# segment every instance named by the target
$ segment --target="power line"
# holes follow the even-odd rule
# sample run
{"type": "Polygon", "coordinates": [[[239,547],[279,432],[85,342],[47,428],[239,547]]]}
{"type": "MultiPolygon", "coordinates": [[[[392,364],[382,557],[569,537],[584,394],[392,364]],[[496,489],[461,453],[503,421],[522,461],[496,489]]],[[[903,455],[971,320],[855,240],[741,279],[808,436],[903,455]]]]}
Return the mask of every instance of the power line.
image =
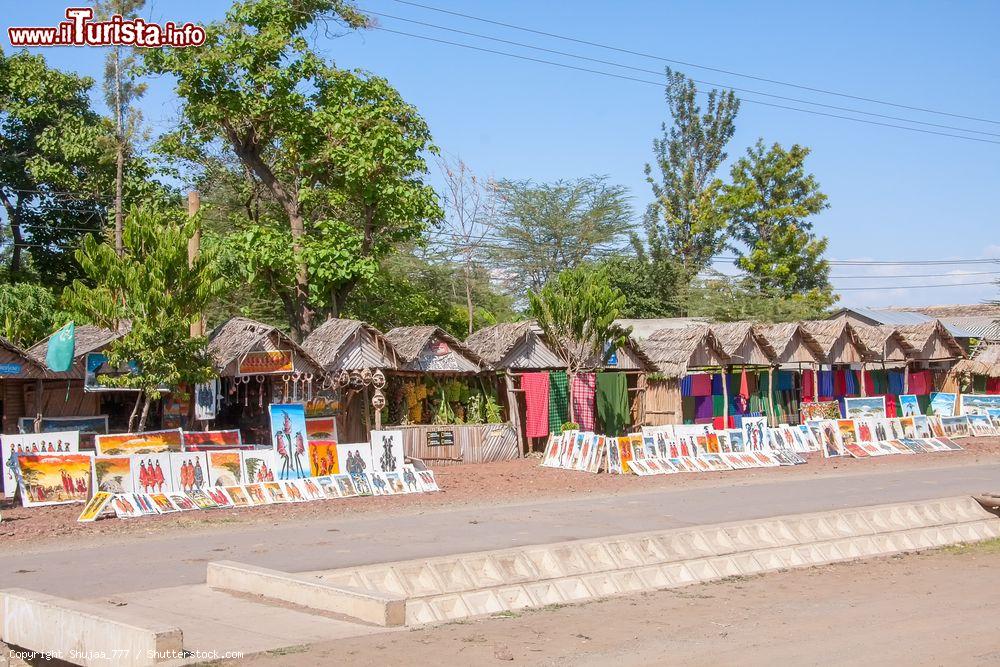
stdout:
{"type": "MultiPolygon", "coordinates": [[[[435,24],[378,12],[367,9],[362,10],[368,14],[478,38],[548,53],[645,73],[664,76],[663,72],[552,49],[435,24]]],[[[694,83],[777,99],[892,120],[989,136],[1000,137],[1000,133],[983,131],[907,118],[818,102],[716,83],[691,78],[694,83]]]]}
{"type": "Polygon", "coordinates": [[[913,285],[897,286],[871,287],[858,287],[834,288],[835,292],[846,291],[861,291],[915,289],[924,289],[954,287],[961,287],[985,285],[996,285],[997,281],[987,281],[983,282],[978,282],[951,284],[913,285]]]}
{"type": "MultiPolygon", "coordinates": [[[[376,26],[376,30],[487,53],[509,57],[573,70],[662,87],[664,83],[592,69],[513,53],[469,45],[442,39],[376,26]]],[[[934,135],[992,144],[1000,144],[998,141],[887,123],[795,107],[741,97],[739,99],[743,102],[804,113],[852,121],[854,122],[893,128],[934,135]]]]}
{"type": "Polygon", "coordinates": [[[398,3],[485,23],[548,37],[627,54],[743,78],[795,88],[812,92],[890,106],[926,113],[941,115],[1000,125],[1000,121],[948,112],[845,93],[733,71],[631,50],[600,43],[530,28],[436,7],[407,0],[393,0],[398,3]]]}
{"type": "Polygon", "coordinates": [[[960,277],[990,275],[1000,275],[1000,272],[967,272],[959,274],[951,273],[921,274],[893,275],[887,275],[883,276],[875,275],[832,276],[828,277],[832,280],[855,279],[900,279],[917,278],[940,277],[960,277]]]}

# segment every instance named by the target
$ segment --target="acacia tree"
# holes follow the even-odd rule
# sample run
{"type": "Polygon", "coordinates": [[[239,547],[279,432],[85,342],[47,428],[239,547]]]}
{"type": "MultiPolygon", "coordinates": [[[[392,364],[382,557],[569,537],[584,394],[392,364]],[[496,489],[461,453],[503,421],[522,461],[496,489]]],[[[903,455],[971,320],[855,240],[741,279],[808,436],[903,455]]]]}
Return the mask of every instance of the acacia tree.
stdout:
{"type": "Polygon", "coordinates": [[[713,257],[724,247],[727,228],[726,214],[720,202],[722,183],[716,174],[727,157],[726,148],[735,131],[734,121],[739,109],[739,101],[733,91],[709,90],[705,112],[695,98],[698,93],[695,83],[682,74],[667,68],[666,101],[672,121],[662,125],[663,136],[653,141],[655,166],[647,163],[645,173],[655,198],[646,210],[645,223],[648,251],[640,253],[640,259],[651,266],[653,274],[666,282],[659,287],[662,293],[683,292],[694,277],[709,265],[713,257]]]}
{"type": "MultiPolygon", "coordinates": [[[[164,387],[175,389],[182,384],[192,385],[209,380],[214,374],[203,337],[190,338],[190,323],[199,317],[206,305],[224,289],[224,282],[218,278],[212,254],[205,251],[189,262],[187,247],[200,222],[195,218],[187,219],[178,211],[163,212],[150,207],[133,207],[123,222],[123,254],[91,235],[85,237],[76,257],[88,281],[77,280],[63,292],[64,303],[72,313],[86,321],[116,331],[127,325],[128,333],[111,343],[105,354],[112,369],[134,368],[135,372],[123,372],[100,376],[109,386],[139,390],[143,405],[137,428],[143,431],[151,402],[160,398],[164,387]]],[[[136,429],[136,410],[128,423],[130,431],[136,429]]]]}
{"type": "Polygon", "coordinates": [[[414,239],[442,217],[433,189],[422,180],[428,169],[423,154],[434,150],[426,123],[383,78],[334,68],[310,45],[305,35],[320,23],[330,21],[351,29],[365,26],[366,18],[344,0],[251,0],[234,4],[223,21],[206,26],[206,41],[202,48],[152,50],[144,54],[148,71],[176,76],[183,117],[180,132],[162,144],[175,156],[201,162],[223,146],[237,157],[244,175],[276,204],[277,216],[246,224],[232,238],[251,281],[258,283],[259,271],[267,269],[266,285],[284,305],[293,335],[300,340],[311,331],[316,314],[338,314],[353,287],[373,275],[380,260],[398,245],[414,239]]]}
{"type": "MultiPolygon", "coordinates": [[[[585,266],[564,270],[539,290],[528,292],[529,311],[549,340],[553,342],[556,352],[566,365],[572,388],[572,377],[586,369],[604,365],[615,351],[626,344],[632,328],[624,328],[615,323],[625,303],[625,296],[611,285],[606,272],[585,266]]],[[[570,419],[575,420],[572,396],[570,400],[570,419]]]]}

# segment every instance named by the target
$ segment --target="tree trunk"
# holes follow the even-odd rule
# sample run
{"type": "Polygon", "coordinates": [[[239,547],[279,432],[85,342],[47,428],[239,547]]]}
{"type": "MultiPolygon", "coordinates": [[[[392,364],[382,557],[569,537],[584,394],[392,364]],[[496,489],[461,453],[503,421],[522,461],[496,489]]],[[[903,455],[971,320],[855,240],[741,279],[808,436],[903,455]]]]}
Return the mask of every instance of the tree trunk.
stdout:
{"type": "Polygon", "coordinates": [[[136,422],[138,415],[140,405],[144,396],[143,392],[139,392],[128,422],[128,432],[136,432],[136,422]]]}
{"type": "Polygon", "coordinates": [[[569,404],[569,421],[575,423],[576,423],[573,396],[573,380],[576,374],[568,370],[567,374],[568,382],[567,393],[569,404]]]}
{"type": "Polygon", "coordinates": [[[471,276],[471,268],[467,260],[464,271],[466,297],[468,316],[468,334],[471,335],[474,331],[473,301],[472,297],[471,276]]]}
{"type": "Polygon", "coordinates": [[[148,415],[149,410],[152,400],[150,396],[144,394],[145,398],[141,415],[138,427],[139,432],[145,431],[146,427],[146,423],[148,415]]]}
{"type": "Polygon", "coordinates": [[[12,201],[0,190],[0,198],[7,216],[10,233],[13,243],[9,267],[9,280],[15,283],[21,268],[21,255],[23,240],[20,223],[21,195],[17,196],[16,203],[12,201]]]}
{"type": "Polygon", "coordinates": [[[118,255],[122,256],[124,252],[123,239],[123,180],[125,153],[124,123],[121,94],[120,47],[115,47],[114,51],[115,83],[115,97],[116,107],[115,111],[116,125],[116,170],[115,193],[115,249],[118,255]]]}

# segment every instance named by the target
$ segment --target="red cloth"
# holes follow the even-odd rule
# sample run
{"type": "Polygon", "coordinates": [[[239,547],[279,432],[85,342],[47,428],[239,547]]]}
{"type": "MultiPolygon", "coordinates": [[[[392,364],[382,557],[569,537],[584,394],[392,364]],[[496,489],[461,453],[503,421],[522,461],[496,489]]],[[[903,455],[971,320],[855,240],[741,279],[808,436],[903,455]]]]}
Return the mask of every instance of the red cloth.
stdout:
{"type": "Polygon", "coordinates": [[[986,391],[989,394],[1000,394],[1000,377],[996,378],[988,378],[987,382],[986,391]]]}
{"type": "Polygon", "coordinates": [[[814,394],[814,377],[813,372],[807,370],[802,373],[802,400],[807,401],[812,401],[814,394]]]}
{"type": "Polygon", "coordinates": [[[872,376],[869,371],[864,371],[863,375],[863,379],[864,383],[865,393],[870,395],[874,388],[874,381],[872,376]]]}
{"type": "Polygon", "coordinates": [[[524,373],[521,377],[521,389],[524,390],[526,408],[525,431],[527,437],[546,437],[549,432],[549,376],[547,372],[539,372],[535,373],[524,373]]]}
{"type": "Polygon", "coordinates": [[[592,373],[581,373],[574,376],[570,387],[574,411],[573,420],[580,425],[580,429],[586,431],[593,431],[595,427],[595,409],[596,375],[592,373]]]}
{"type": "Polygon", "coordinates": [[[712,395],[712,387],[711,376],[706,374],[691,375],[691,396],[699,397],[710,396],[712,395]]]}
{"type": "Polygon", "coordinates": [[[838,397],[846,396],[846,371],[842,369],[834,371],[834,395],[838,397]]]}
{"type": "Polygon", "coordinates": [[[735,420],[734,416],[728,416],[728,427],[723,427],[723,417],[719,416],[713,418],[713,428],[716,430],[722,430],[726,428],[732,429],[735,428],[735,420]]]}
{"type": "Polygon", "coordinates": [[[744,367],[741,372],[740,387],[739,393],[738,395],[748,399],[750,395],[748,384],[747,373],[744,367]]]}
{"type": "Polygon", "coordinates": [[[890,394],[885,394],[886,410],[886,418],[896,418],[897,414],[896,397],[890,394]]]}

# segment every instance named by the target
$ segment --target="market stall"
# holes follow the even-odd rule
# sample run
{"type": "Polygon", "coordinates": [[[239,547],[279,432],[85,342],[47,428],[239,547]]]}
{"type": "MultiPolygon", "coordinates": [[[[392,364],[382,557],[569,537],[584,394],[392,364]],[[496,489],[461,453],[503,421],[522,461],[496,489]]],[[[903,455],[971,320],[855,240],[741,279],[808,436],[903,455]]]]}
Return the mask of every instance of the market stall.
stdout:
{"type": "Polygon", "coordinates": [[[942,390],[946,392],[959,393],[994,394],[1000,394],[1000,343],[980,344],[969,358],[958,361],[948,373],[947,380],[942,390]]]}
{"type": "Polygon", "coordinates": [[[815,338],[802,326],[796,322],[790,322],[761,327],[761,331],[775,353],[774,366],[774,422],[796,424],[801,423],[799,408],[801,401],[803,382],[805,375],[814,373],[824,361],[823,349],[815,338]]]}
{"type": "Polygon", "coordinates": [[[912,349],[904,369],[904,393],[916,395],[922,414],[927,412],[931,393],[944,387],[950,369],[960,360],[966,358],[965,350],[962,346],[938,319],[927,323],[908,325],[900,325],[895,327],[912,349]]]}
{"type": "MultiPolygon", "coordinates": [[[[44,366],[40,365],[23,350],[0,336],[0,415],[2,419],[0,430],[4,433],[18,433],[18,420],[29,415],[34,420],[36,406],[26,404],[24,385],[29,382],[36,383],[41,382],[46,372],[44,366]]],[[[42,395],[36,391],[35,396],[42,395]]]]}

